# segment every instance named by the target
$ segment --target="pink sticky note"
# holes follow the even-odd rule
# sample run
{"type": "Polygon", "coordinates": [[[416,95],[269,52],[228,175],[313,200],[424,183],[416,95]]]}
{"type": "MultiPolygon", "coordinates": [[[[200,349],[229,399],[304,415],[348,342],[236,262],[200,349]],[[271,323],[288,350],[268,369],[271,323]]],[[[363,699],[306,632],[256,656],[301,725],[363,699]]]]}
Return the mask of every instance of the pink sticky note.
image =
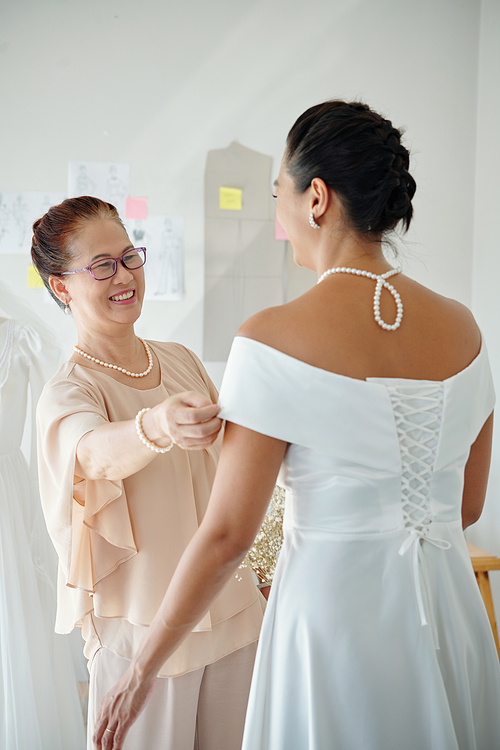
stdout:
{"type": "Polygon", "coordinates": [[[280,224],[277,218],[275,220],[275,239],[278,240],[282,240],[289,241],[289,239],[286,233],[280,224]]]}
{"type": "Polygon", "coordinates": [[[143,220],[147,219],[147,198],[135,197],[126,197],[125,202],[125,219],[134,219],[143,220]]]}

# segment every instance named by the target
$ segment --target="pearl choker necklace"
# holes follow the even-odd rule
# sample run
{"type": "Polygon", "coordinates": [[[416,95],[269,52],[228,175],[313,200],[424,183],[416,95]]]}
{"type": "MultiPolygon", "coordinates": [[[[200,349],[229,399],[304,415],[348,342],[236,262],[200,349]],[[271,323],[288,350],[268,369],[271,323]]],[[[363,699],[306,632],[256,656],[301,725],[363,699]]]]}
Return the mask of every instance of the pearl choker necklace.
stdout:
{"type": "Polygon", "coordinates": [[[148,359],[148,366],[146,370],[141,373],[133,373],[119,366],[102,361],[86,353],[77,346],[75,345],[73,350],[85,358],[95,363],[107,368],[113,369],[134,378],[141,378],[147,376],[151,371],[153,367],[153,360],[151,350],[148,344],[143,340],[139,338],[145,349],[148,359]]]}
{"type": "Polygon", "coordinates": [[[389,271],[381,275],[379,275],[366,271],[353,268],[341,267],[333,267],[324,272],[318,279],[317,284],[323,281],[327,276],[338,273],[344,273],[367,277],[376,281],[376,286],[374,296],[373,308],[375,320],[379,326],[386,330],[395,330],[400,327],[403,314],[403,307],[399,293],[387,280],[390,277],[401,272],[401,267],[389,271]],[[380,299],[382,288],[386,288],[391,294],[395,301],[397,310],[396,317],[394,324],[388,324],[381,318],[380,311],[380,299]]]}

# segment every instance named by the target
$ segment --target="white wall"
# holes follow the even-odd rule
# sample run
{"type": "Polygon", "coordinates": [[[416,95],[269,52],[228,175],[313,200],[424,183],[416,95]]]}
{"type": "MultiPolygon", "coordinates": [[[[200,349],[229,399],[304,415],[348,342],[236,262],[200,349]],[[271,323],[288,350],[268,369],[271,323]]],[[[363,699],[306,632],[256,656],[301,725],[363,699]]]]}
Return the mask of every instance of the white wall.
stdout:
{"type": "MultiPolygon", "coordinates": [[[[500,34],[498,0],[369,0],[183,0],[5,0],[0,6],[0,190],[65,190],[68,160],[119,161],[131,164],[131,193],[149,197],[150,212],[184,214],[186,226],[185,256],[186,294],[183,303],[147,302],[137,331],[152,338],[177,340],[202,353],[203,276],[203,176],[207,150],[226,147],[233,140],[274,157],[277,172],[286,134],[296,117],[309,105],[332,97],[363,98],[406,129],[406,140],[413,153],[413,172],[418,183],[414,225],[403,246],[403,262],[408,272],[438,291],[472,305],[487,336],[497,379],[500,375],[500,347],[495,327],[500,304],[493,272],[500,262],[495,256],[498,179],[491,162],[498,154],[499,111],[498,88],[500,34]],[[476,126],[480,137],[476,155],[476,126]]],[[[2,256],[4,276],[60,334],[68,351],[74,338],[73,324],[54,305],[43,303],[44,292],[25,287],[27,256],[2,256]]],[[[492,487],[485,516],[476,538],[500,555],[499,451],[495,451],[492,487]]]]}
{"type": "MultiPolygon", "coordinates": [[[[293,0],[187,0],[181,4],[167,0],[9,0],[0,9],[0,103],[0,190],[65,190],[68,160],[122,161],[131,163],[131,193],[148,196],[151,213],[181,213],[186,219],[186,297],[182,303],[147,303],[139,331],[152,337],[177,339],[201,353],[203,274],[203,175],[207,150],[226,146],[233,140],[272,156],[278,168],[286,133],[296,117],[309,105],[330,97],[362,97],[407,129],[407,139],[414,152],[414,169],[418,185],[415,228],[408,240],[412,272],[435,288],[470,303],[474,137],[479,4],[473,0],[313,0],[309,3],[293,0]]],[[[4,259],[4,268],[15,288],[27,295],[54,326],[72,336],[74,330],[55,307],[40,305],[41,292],[24,290],[26,258],[4,259]]]]}

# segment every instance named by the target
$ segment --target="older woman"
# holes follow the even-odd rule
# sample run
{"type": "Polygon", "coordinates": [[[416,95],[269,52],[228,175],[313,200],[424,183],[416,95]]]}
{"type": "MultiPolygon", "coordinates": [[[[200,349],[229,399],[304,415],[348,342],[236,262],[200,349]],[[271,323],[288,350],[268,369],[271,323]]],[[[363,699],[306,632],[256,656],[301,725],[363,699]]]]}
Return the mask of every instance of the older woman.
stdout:
{"type": "MultiPolygon", "coordinates": [[[[99,700],[123,673],[156,612],[178,562],[204,515],[218,459],[221,423],[216,391],[197,357],[180,344],[143,341],[133,331],[143,303],[146,249],[133,247],[114,207],[94,197],[79,197],[51,208],[33,227],[32,259],[53,298],[68,312],[73,313],[79,340],[72,357],[46,385],[38,406],[40,488],[47,525],[59,557],[59,586],[56,631],[65,633],[80,625],[90,670],[89,730],[91,736],[99,700]]],[[[255,648],[262,617],[261,598],[248,569],[234,576],[176,653],[159,668],[159,687],[128,739],[127,748],[159,747],[177,750],[239,749],[255,648]]]]}
{"type": "Polygon", "coordinates": [[[284,540],[262,629],[245,727],[244,750],[423,750],[492,750],[500,738],[500,671],[492,633],[470,563],[462,529],[478,518],[483,507],[489,466],[494,396],[486,348],[472,315],[464,306],[423,287],[388,264],[381,242],[399,223],[409,227],[415,183],[408,171],[409,156],[394,125],[362,103],[334,101],[311,107],[292,126],[276,184],[277,214],[293,245],[296,262],[318,272],[318,284],[303,296],[283,306],[263,311],[243,324],[231,350],[220,395],[221,413],[227,420],[223,446],[208,511],[180,563],[163,602],[126,675],[104,701],[95,736],[100,747],[118,749],[153,682],[158,665],[176,649],[235,570],[258,530],[281,463],[287,487],[284,540]]]}

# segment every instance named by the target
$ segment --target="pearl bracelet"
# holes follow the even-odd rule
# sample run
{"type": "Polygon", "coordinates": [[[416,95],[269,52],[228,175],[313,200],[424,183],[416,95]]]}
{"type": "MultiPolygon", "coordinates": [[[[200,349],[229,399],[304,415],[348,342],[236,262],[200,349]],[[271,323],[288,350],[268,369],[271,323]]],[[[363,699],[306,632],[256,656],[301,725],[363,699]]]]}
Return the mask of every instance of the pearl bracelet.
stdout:
{"type": "Polygon", "coordinates": [[[139,411],[135,418],[136,431],[139,438],[144,445],[151,450],[157,453],[165,453],[171,450],[175,442],[172,440],[171,444],[166,447],[162,447],[158,445],[154,442],[148,439],[144,432],[142,424],[142,418],[144,414],[150,410],[150,408],[144,408],[139,411]]]}

